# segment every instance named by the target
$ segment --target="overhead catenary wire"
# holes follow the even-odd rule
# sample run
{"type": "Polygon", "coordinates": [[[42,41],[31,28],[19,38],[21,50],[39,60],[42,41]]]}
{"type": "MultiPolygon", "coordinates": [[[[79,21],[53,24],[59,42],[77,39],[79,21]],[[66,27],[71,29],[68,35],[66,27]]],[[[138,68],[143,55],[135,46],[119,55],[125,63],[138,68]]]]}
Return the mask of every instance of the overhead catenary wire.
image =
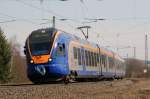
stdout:
{"type": "Polygon", "coordinates": [[[4,21],[0,21],[0,23],[4,23],[13,22],[17,20],[6,20],[4,21]]]}
{"type": "MultiPolygon", "coordinates": [[[[49,9],[49,10],[41,8],[42,7],[38,7],[32,4],[33,3],[30,4],[22,0],[16,0],[16,1],[31,7],[36,9],[41,10],[48,13],[56,15],[56,19],[58,17],[63,17],[61,16],[63,15],[60,15],[49,9]]],[[[109,18],[111,19],[107,18],[106,17],[106,21],[123,21],[130,20],[134,20],[134,17],[130,17],[132,18],[109,18]]],[[[150,18],[150,17],[138,17],[140,18],[136,17],[136,20],[149,20],[150,18]]],[[[67,18],[68,19],[74,22],[78,23],[81,22],[70,18],[67,18]]],[[[31,22],[31,21],[27,20],[25,21],[27,21],[31,23],[31,22]]],[[[23,19],[17,19],[20,20],[25,20],[23,19]]],[[[86,0],[84,0],[84,3],[82,4],[84,4],[86,0]]],[[[65,19],[67,17],[63,16],[65,19]]],[[[32,22],[33,24],[34,23],[36,22],[32,22]]],[[[95,22],[97,21],[92,21],[95,22]]],[[[43,0],[43,1],[44,1],[45,0],[43,0]]],[[[85,23],[86,23],[86,22],[85,21],[85,23]]],[[[87,21],[87,23],[88,23],[88,22],[87,21]]],[[[90,22],[89,21],[89,23],[90,23],[90,22]]],[[[144,22],[144,24],[145,24],[145,23],[144,22]]],[[[135,25],[135,27],[136,27],[136,26],[135,25]]],[[[133,28],[132,27],[132,29],[133,29],[133,28]]]]}
{"type": "MultiPolygon", "coordinates": [[[[78,23],[82,21],[75,20],[70,18],[68,18],[65,16],[60,15],[49,9],[49,10],[41,8],[42,7],[38,7],[32,4],[30,4],[26,2],[25,2],[22,0],[16,0],[16,1],[31,7],[33,8],[47,12],[47,13],[56,15],[56,17],[63,17],[69,19],[74,22],[78,23]]],[[[112,18],[105,20],[107,21],[120,21],[118,20],[123,21],[128,20],[132,20],[135,18],[113,18],[111,19],[112,18]]],[[[146,18],[142,17],[144,18],[136,18],[137,21],[137,19],[140,20],[146,20],[150,19],[149,17],[144,17],[146,18]]],[[[85,2],[84,0],[84,2],[83,5],[85,2]]],[[[94,20],[93,22],[95,22],[94,20]]],[[[32,23],[33,23],[33,22],[32,21],[32,23]]],[[[86,23],[86,22],[85,21],[85,23],[86,23]]],[[[88,23],[88,22],[87,21],[87,23],[88,23]]],[[[90,22],[89,21],[89,23],[90,23],[90,22]]]]}
{"type": "Polygon", "coordinates": [[[38,24],[37,23],[27,19],[22,18],[18,18],[14,16],[13,16],[0,12],[0,15],[6,16],[7,17],[12,19],[10,20],[16,20],[12,22],[18,21],[22,21],[27,22],[34,24],[38,24]]]}
{"type": "Polygon", "coordinates": [[[16,1],[25,5],[33,8],[36,9],[43,11],[52,15],[51,17],[54,16],[60,18],[64,18],[69,19],[74,22],[80,22],[76,19],[70,18],[66,16],[61,15],[49,9],[48,10],[40,7],[38,7],[32,4],[30,4],[21,0],[18,0],[16,1]]]}
{"type": "Polygon", "coordinates": [[[47,10],[43,8],[38,7],[29,3],[27,3],[21,0],[18,0],[16,1],[25,5],[33,8],[36,9],[47,12],[47,13],[52,14],[57,16],[64,17],[56,13],[49,9],[50,10],[47,10]]]}
{"type": "Polygon", "coordinates": [[[0,12],[0,15],[11,18],[14,18],[15,20],[16,17],[8,15],[4,13],[0,12]]]}
{"type": "Polygon", "coordinates": [[[80,2],[82,14],[83,18],[86,17],[87,17],[88,13],[88,9],[85,4],[84,1],[80,1],[81,3],[80,2]]]}

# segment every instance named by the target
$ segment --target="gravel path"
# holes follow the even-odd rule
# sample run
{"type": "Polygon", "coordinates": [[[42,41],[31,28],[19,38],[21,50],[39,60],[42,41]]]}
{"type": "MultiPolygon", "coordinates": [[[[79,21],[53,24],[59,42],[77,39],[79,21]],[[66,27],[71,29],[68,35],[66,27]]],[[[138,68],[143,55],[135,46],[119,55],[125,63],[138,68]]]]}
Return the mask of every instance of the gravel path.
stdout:
{"type": "Polygon", "coordinates": [[[107,81],[91,82],[73,83],[67,85],[61,84],[51,84],[35,85],[29,84],[11,85],[1,85],[0,88],[0,99],[150,99],[150,80],[131,80],[123,79],[125,80],[111,81],[107,81]]]}

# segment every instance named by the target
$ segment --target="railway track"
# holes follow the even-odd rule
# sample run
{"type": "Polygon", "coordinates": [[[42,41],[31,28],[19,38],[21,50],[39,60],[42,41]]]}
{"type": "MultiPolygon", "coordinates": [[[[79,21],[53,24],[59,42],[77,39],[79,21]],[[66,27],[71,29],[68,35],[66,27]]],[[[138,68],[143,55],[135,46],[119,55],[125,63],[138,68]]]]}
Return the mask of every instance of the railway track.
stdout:
{"type": "MultiPolygon", "coordinates": [[[[13,84],[4,85],[0,85],[0,99],[94,99],[113,99],[113,98],[109,98],[114,96],[119,98],[114,98],[115,99],[121,99],[118,97],[123,96],[121,97],[137,95],[137,93],[132,90],[137,90],[139,89],[138,86],[139,82],[134,81],[131,79],[125,79],[123,80],[106,81],[90,82],[79,82],[71,83],[66,85],[62,83],[56,83],[58,84],[53,83],[49,84],[42,84],[36,85],[31,83],[13,84]],[[135,87],[136,85],[136,89],[135,87]]],[[[149,87],[145,85],[150,85],[150,80],[148,81],[143,82],[145,87],[147,88],[149,87]]],[[[122,99],[133,99],[133,97],[131,98],[126,97],[122,99]]],[[[148,89],[145,91],[148,93],[148,89]]],[[[141,91],[139,91],[143,93],[145,92],[141,91]]],[[[142,86],[142,85],[139,85],[140,86],[144,87],[142,86]]],[[[149,88],[150,90],[150,87],[149,88]]]]}
{"type": "MultiPolygon", "coordinates": [[[[42,83],[44,84],[40,83],[42,84],[38,83],[40,84],[35,84],[31,82],[23,83],[12,83],[4,84],[0,84],[1,88],[3,86],[7,87],[5,86],[10,87],[14,87],[12,86],[16,87],[14,86],[21,86],[19,87],[24,86],[42,86],[47,85],[51,86],[55,85],[53,86],[58,85],[56,86],[61,85],[67,85],[66,86],[71,84],[72,85],[76,85],[89,84],[101,83],[103,85],[107,85],[108,83],[108,85],[113,83],[117,81],[118,80],[98,80],[100,81],[96,80],[98,81],[73,81],[67,84],[66,84],[62,81],[63,82],[56,82],[42,83]]],[[[119,81],[121,81],[120,79],[119,81]]]]}

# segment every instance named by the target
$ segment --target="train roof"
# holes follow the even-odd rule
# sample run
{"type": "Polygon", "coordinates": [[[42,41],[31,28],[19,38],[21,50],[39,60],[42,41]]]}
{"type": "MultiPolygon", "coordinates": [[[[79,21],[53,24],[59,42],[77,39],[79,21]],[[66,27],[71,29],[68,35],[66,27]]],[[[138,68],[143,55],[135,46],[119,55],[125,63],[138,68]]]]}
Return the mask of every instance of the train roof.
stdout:
{"type": "Polygon", "coordinates": [[[43,30],[46,31],[51,31],[53,33],[57,32],[56,31],[61,33],[65,33],[68,37],[69,36],[70,39],[81,43],[84,44],[89,45],[94,48],[98,48],[98,47],[105,53],[113,57],[113,53],[114,55],[114,57],[119,60],[122,61],[124,60],[116,53],[111,50],[108,49],[98,44],[91,42],[87,40],[85,40],[73,34],[68,33],[62,30],[54,28],[42,28],[44,29],[40,29],[32,31],[30,35],[29,36],[33,33],[38,32],[43,30]]]}
{"type": "Polygon", "coordinates": [[[95,48],[97,48],[97,44],[101,50],[105,51],[105,53],[107,53],[112,54],[112,58],[114,53],[114,57],[119,60],[123,62],[124,62],[124,59],[122,58],[116,53],[111,50],[110,50],[105,47],[95,43],[91,42],[87,40],[85,40],[73,34],[68,33],[62,30],[56,29],[59,31],[65,33],[69,36],[71,37],[71,39],[81,42],[83,44],[87,44],[95,48]]]}

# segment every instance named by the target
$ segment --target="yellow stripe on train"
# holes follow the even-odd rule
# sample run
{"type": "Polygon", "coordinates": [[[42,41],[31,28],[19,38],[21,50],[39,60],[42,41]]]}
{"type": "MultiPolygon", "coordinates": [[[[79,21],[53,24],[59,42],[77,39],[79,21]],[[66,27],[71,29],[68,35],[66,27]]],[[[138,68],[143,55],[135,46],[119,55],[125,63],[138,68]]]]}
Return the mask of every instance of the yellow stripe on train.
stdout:
{"type": "MultiPolygon", "coordinates": [[[[71,40],[70,45],[78,47],[82,47],[87,49],[91,51],[97,52],[98,54],[99,49],[91,46],[91,45],[86,44],[82,44],[76,41],[72,41],[71,40]]],[[[105,54],[109,56],[109,57],[113,57],[113,54],[112,53],[101,48],[100,47],[101,54],[105,54]]]]}
{"type": "Polygon", "coordinates": [[[83,66],[70,66],[70,68],[69,66],[70,70],[83,70],[83,66]]]}
{"type": "MultiPolygon", "coordinates": [[[[100,67],[87,66],[85,67],[86,71],[99,71],[99,69],[100,67]]],[[[83,66],[70,66],[70,68],[69,66],[70,70],[83,70],[83,66]]]]}

